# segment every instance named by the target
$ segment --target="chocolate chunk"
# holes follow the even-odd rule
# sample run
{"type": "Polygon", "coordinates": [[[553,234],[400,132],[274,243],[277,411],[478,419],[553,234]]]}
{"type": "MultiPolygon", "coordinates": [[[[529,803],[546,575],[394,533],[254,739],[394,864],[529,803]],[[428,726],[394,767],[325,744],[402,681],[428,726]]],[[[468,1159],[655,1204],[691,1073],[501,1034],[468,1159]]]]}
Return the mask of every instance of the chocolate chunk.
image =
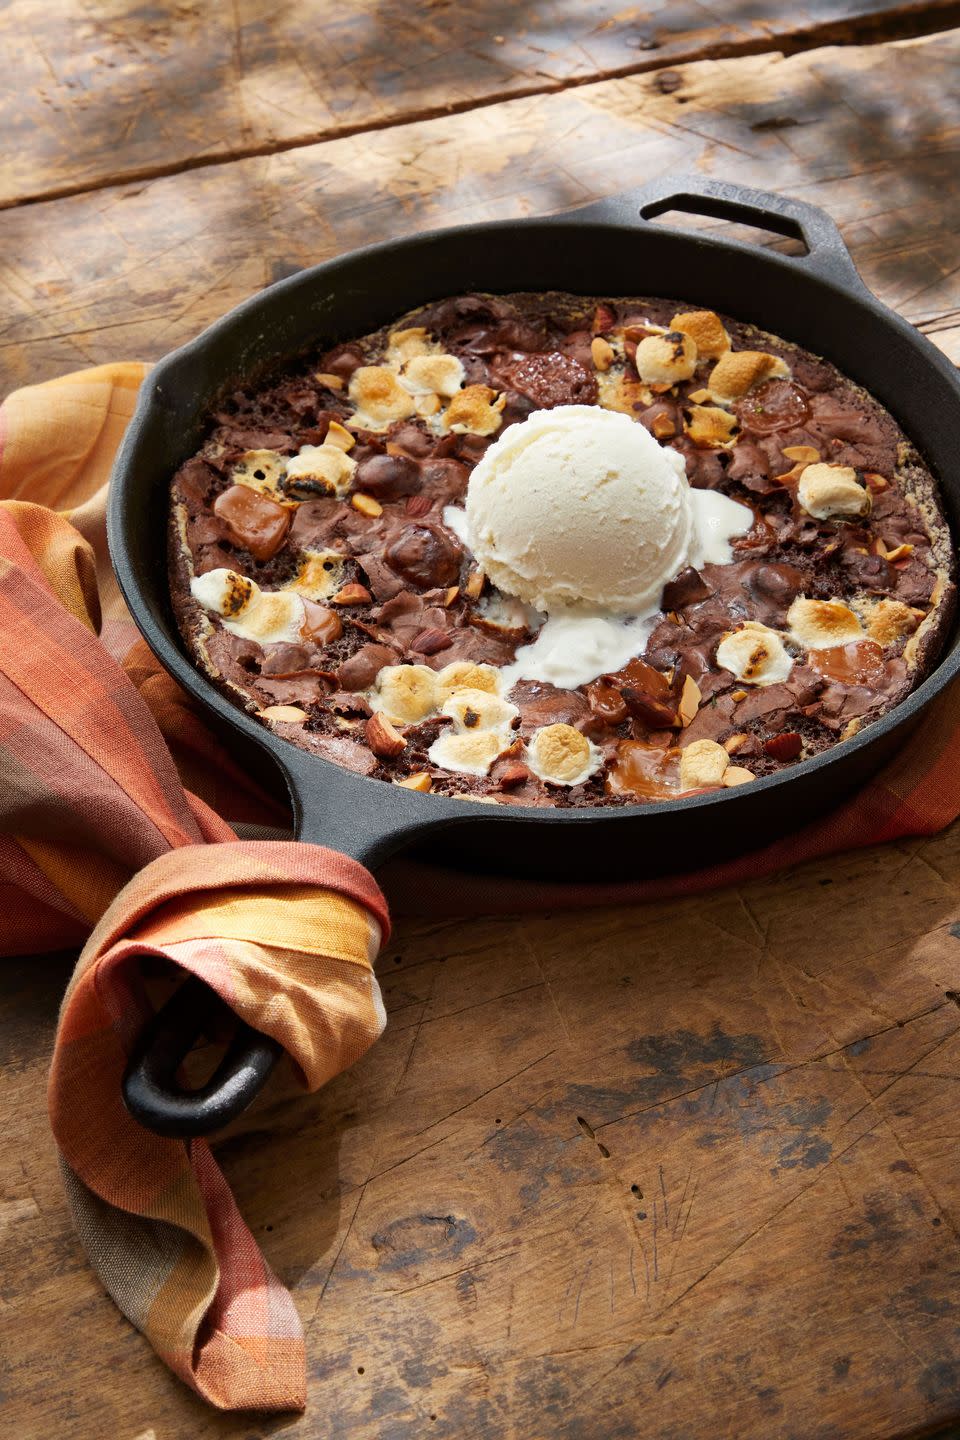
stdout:
{"type": "Polygon", "coordinates": [[[314,644],[321,646],[331,644],[341,637],[343,630],[342,620],[337,612],[306,598],[303,603],[305,614],[304,621],[301,627],[301,633],[308,637],[314,644]]]}
{"type": "Polygon", "coordinates": [[[310,652],[306,646],[293,643],[280,643],[269,648],[261,667],[261,675],[281,678],[299,674],[310,668],[310,652]]]}
{"type": "Polygon", "coordinates": [[[336,672],[336,678],[340,688],[346,691],[356,691],[370,688],[382,668],[398,663],[399,657],[395,652],[386,646],[377,644],[365,644],[351,657],[342,664],[336,672]]]}
{"type": "Polygon", "coordinates": [[[521,680],[511,689],[508,699],[519,708],[523,731],[528,732],[552,724],[561,723],[580,728],[581,724],[590,717],[590,708],[584,695],[578,691],[562,690],[546,682],[521,680]]]}
{"type": "Polygon", "coordinates": [[[803,588],[803,574],[793,566],[782,563],[771,563],[758,566],[749,573],[746,582],[751,593],[759,598],[772,602],[777,609],[785,611],[803,588]]]}
{"type": "Polygon", "coordinates": [[[412,525],[402,532],[388,547],[385,553],[387,564],[399,575],[421,590],[456,583],[459,578],[462,551],[452,536],[445,531],[430,525],[412,525]]]}
{"type": "Polygon", "coordinates": [[[290,528],[291,516],[289,511],[274,501],[244,485],[234,485],[220,494],[214,503],[214,512],[225,525],[229,538],[236,544],[247,550],[256,560],[265,561],[273,557],[282,546],[290,528]]]}
{"type": "Polygon", "coordinates": [[[555,351],[548,354],[530,354],[516,353],[497,359],[492,369],[500,382],[530,399],[538,409],[547,409],[569,404],[594,404],[597,398],[597,384],[595,376],[589,372],[575,359],[555,351]]]}
{"type": "Polygon", "coordinates": [[[365,357],[361,346],[351,342],[334,348],[321,357],[318,368],[321,373],[331,373],[348,382],[355,370],[365,363],[365,357]]]}
{"type": "Polygon", "coordinates": [[[665,610],[678,610],[708,598],[712,592],[704,582],[699,571],[693,567],[687,567],[673,580],[664,587],[661,608],[665,610]]]}
{"type": "MultiPolygon", "coordinates": [[[[430,458],[421,463],[421,483],[424,496],[429,496],[432,502],[444,505],[460,500],[466,495],[470,472],[468,466],[453,458],[430,458]]],[[[410,513],[410,506],[408,502],[406,513],[410,513]]]]}
{"type": "Polygon", "coordinates": [[[421,486],[420,469],[417,463],[406,455],[374,454],[359,463],[355,476],[355,488],[382,500],[387,499],[391,500],[416,493],[421,486]]]}
{"type": "Polygon", "coordinates": [[[800,387],[786,379],[772,379],[750,391],[734,407],[743,429],[754,434],[764,435],[776,431],[803,425],[811,414],[807,395],[800,387]]]}

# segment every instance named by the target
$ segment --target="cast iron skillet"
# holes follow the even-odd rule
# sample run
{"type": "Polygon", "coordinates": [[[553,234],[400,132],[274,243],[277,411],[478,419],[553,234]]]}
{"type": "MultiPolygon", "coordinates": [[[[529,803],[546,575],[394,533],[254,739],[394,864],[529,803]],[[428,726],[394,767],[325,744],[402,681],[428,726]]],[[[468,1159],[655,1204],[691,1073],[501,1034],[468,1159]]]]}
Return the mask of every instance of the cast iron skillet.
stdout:
{"type": "MultiPolygon", "coordinates": [[[[283,741],[231,702],[186,658],[169,605],[164,536],[170,476],[201,442],[204,415],[222,392],[307,349],[367,333],[418,304],[460,292],[559,289],[581,294],[653,294],[729,313],[826,356],[888,406],[938,476],[954,533],[960,533],[960,378],[941,352],[866,290],[832,220],[810,204],[698,177],[674,177],[560,215],[456,227],[369,247],[297,274],[250,299],[159,364],[146,382],[112,475],[109,520],[110,551],[125,600],[150,647],[179,683],[254,751],[271,756],[290,791],[298,838],[339,849],[372,868],[404,848],[442,855],[445,864],[550,879],[610,881],[687,869],[762,845],[834,806],[882,764],[960,668],[957,637],[936,671],[896,710],[852,739],[801,766],[736,789],[678,801],[605,810],[565,811],[483,806],[415,792],[354,774],[283,741]],[[671,210],[749,223],[803,241],[808,253],[798,257],[650,222],[671,210]]],[[[148,1027],[124,1079],[125,1102],[142,1124],[162,1134],[206,1135],[236,1116],[261,1088],[279,1053],[275,1042],[242,1026],[213,1079],[200,1091],[183,1091],[176,1080],[179,1064],[220,1003],[200,981],[190,981],[148,1027]]]]}

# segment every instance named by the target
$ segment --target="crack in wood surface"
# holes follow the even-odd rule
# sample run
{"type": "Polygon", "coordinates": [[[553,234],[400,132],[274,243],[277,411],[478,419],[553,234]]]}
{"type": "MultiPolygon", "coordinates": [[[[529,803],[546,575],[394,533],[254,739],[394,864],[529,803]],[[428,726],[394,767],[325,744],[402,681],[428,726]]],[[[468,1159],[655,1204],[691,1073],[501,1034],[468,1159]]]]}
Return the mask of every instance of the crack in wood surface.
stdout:
{"type": "MultiPolygon", "coordinates": [[[[653,55],[646,59],[553,80],[544,75],[544,83],[502,88],[483,95],[421,107],[412,106],[381,117],[371,117],[355,124],[333,124],[289,137],[279,137],[230,146],[227,150],[207,150],[171,161],[129,166],[91,180],[72,180],[32,193],[0,198],[0,210],[20,208],[249,159],[268,157],[332,141],[483,109],[509,101],[550,94],[708,60],[725,60],[774,53],[790,56],[826,46],[866,46],[931,35],[960,25],[960,0],[919,0],[901,9],[831,20],[798,31],[770,29],[764,37],[724,41],[672,51],[661,59],[653,55]]],[[[240,67],[239,28],[235,63],[240,67]]]]}

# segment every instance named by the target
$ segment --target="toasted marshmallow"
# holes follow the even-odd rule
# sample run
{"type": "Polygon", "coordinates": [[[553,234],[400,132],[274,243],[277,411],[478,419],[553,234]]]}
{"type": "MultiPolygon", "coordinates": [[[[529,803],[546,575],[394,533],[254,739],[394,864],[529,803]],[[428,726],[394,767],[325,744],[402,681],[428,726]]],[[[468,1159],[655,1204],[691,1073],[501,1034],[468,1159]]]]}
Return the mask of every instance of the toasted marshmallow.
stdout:
{"type": "Polygon", "coordinates": [[[321,601],[333,595],[341,586],[345,558],[335,550],[320,551],[304,551],[304,558],[296,576],[281,588],[294,591],[306,599],[321,601]]]}
{"type": "Polygon", "coordinates": [[[602,408],[629,415],[632,420],[637,417],[637,410],[652,403],[654,397],[647,386],[620,370],[611,370],[597,375],[598,393],[598,403],[602,408]]]}
{"type": "Polygon", "coordinates": [[[789,608],[787,619],[791,638],[799,645],[808,650],[824,649],[843,645],[862,638],[864,634],[859,618],[848,606],[839,601],[824,601],[798,596],[789,608]]]}
{"type": "Polygon", "coordinates": [[[678,331],[668,331],[663,334],[647,336],[638,344],[635,360],[637,372],[641,381],[648,385],[655,384],[673,385],[692,376],[697,363],[697,346],[691,335],[678,331]]]}
{"type": "Polygon", "coordinates": [[[390,332],[385,358],[387,364],[398,367],[415,358],[439,352],[439,345],[429,337],[428,331],[421,326],[390,332]]]}
{"type": "Polygon", "coordinates": [[[305,445],[287,462],[285,478],[283,483],[286,494],[293,498],[309,497],[316,494],[334,496],[341,498],[348,493],[358,464],[339,445],[325,443],[320,446],[305,445]]]}
{"type": "Polygon", "coordinates": [[[502,423],[502,414],[506,401],[505,393],[494,399],[496,392],[488,386],[478,384],[468,386],[454,395],[442,417],[443,428],[454,433],[469,433],[484,436],[495,433],[502,423]]]}
{"type": "Polygon", "coordinates": [[[757,686],[766,686],[784,681],[789,676],[793,662],[776,631],[756,622],[746,622],[742,628],[725,636],[717,648],[716,657],[718,665],[732,673],[742,682],[757,686]]]}
{"type": "Polygon", "coordinates": [[[376,701],[375,708],[383,710],[390,720],[405,723],[417,723],[435,711],[439,697],[435,672],[424,665],[398,665],[384,667],[378,674],[375,690],[376,701]]]}
{"type": "Polygon", "coordinates": [[[384,366],[361,366],[352,374],[347,394],[357,410],[349,422],[352,427],[378,431],[386,429],[392,422],[408,418],[415,413],[414,397],[400,384],[395,372],[384,366]]]}
{"type": "Polygon", "coordinates": [[[464,368],[458,357],[448,354],[418,356],[410,360],[404,365],[400,378],[401,385],[415,396],[435,394],[445,397],[452,397],[460,390],[465,378],[464,368]]]}
{"type": "Polygon", "coordinates": [[[882,599],[868,609],[865,615],[867,635],[882,646],[886,646],[913,632],[917,627],[919,617],[916,611],[902,602],[889,599],[882,599]]]}
{"type": "Polygon", "coordinates": [[[532,771],[547,783],[569,786],[581,784],[602,765],[602,754],[580,731],[567,724],[557,723],[537,729],[528,747],[528,762],[532,771]]]}
{"type": "Polygon", "coordinates": [[[448,696],[440,707],[440,713],[454,720],[457,731],[484,730],[510,731],[512,722],[519,712],[515,705],[486,690],[463,688],[448,696]]]}
{"type": "Polygon", "coordinates": [[[851,466],[814,463],[805,466],[800,475],[797,491],[797,499],[802,508],[813,517],[821,520],[836,516],[860,516],[868,514],[873,506],[869,491],[858,482],[855,470],[851,466]]]}
{"type": "Polygon", "coordinates": [[[443,732],[430,747],[428,754],[431,763],[444,770],[480,776],[486,775],[492,763],[511,742],[497,732],[488,730],[459,732],[443,732]]]}
{"type": "Polygon", "coordinates": [[[733,446],[739,426],[735,416],[720,407],[695,405],[686,412],[684,419],[684,430],[694,444],[704,447],[721,448],[733,446]]]}
{"type": "Polygon", "coordinates": [[[721,785],[729,765],[729,755],[722,745],[710,739],[695,740],[681,751],[680,764],[680,786],[682,790],[688,790],[721,785]]]}
{"type": "Polygon", "coordinates": [[[682,312],[674,316],[670,323],[670,330],[683,333],[691,337],[696,345],[698,358],[707,358],[716,359],[729,350],[731,345],[730,338],[717,314],[710,311],[682,312]]]}
{"type": "Polygon", "coordinates": [[[275,451],[267,450],[252,450],[244,453],[230,475],[231,483],[244,485],[273,499],[282,498],[282,485],[287,466],[287,459],[275,451]]]}
{"type": "Polygon", "coordinates": [[[298,641],[305,613],[302,598],[292,591],[269,592],[261,590],[255,582],[226,568],[218,568],[191,580],[191,594],[205,610],[220,616],[224,628],[233,634],[263,644],[298,641]]]}
{"type": "Polygon", "coordinates": [[[495,666],[465,661],[450,663],[436,674],[437,683],[444,695],[468,689],[484,691],[494,695],[499,694],[500,684],[499,674],[495,666]]]}
{"type": "Polygon", "coordinates": [[[768,379],[790,376],[790,369],[782,359],[766,352],[743,351],[729,351],[720,358],[711,372],[708,383],[711,392],[716,399],[728,402],[745,395],[750,389],[768,379]]]}

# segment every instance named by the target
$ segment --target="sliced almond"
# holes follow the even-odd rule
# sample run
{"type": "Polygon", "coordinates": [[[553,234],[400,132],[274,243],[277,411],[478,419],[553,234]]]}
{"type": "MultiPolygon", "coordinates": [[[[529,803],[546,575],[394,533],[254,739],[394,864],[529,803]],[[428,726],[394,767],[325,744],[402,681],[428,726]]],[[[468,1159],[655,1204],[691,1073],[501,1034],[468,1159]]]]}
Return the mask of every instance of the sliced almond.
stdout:
{"type": "Polygon", "coordinates": [[[676,424],[669,414],[661,413],[654,418],[651,428],[653,435],[658,439],[667,439],[676,436],[676,424]]]}
{"type": "Polygon", "coordinates": [[[891,550],[887,551],[886,558],[889,563],[894,564],[899,561],[906,559],[913,554],[914,548],[912,544],[906,543],[902,543],[891,550]]]}
{"type": "Polygon", "coordinates": [[[687,675],[684,679],[677,711],[682,727],[686,728],[696,716],[701,702],[702,694],[699,687],[692,677],[687,675]]]}
{"type": "Polygon", "coordinates": [[[335,594],[331,598],[332,603],[347,606],[366,604],[372,600],[372,595],[366,587],[353,581],[344,586],[335,594]]]}
{"type": "Polygon", "coordinates": [[[722,743],[724,748],[728,754],[735,754],[746,742],[749,736],[745,733],[739,733],[727,737],[722,743]]]}
{"type": "Polygon", "coordinates": [[[733,787],[750,782],[756,777],[752,772],[744,767],[728,766],[723,775],[721,784],[725,787],[733,787]]]}
{"type": "Polygon", "coordinates": [[[326,372],[315,372],[314,378],[318,383],[336,391],[341,391],[344,386],[343,378],[335,374],[326,372]]]}
{"type": "Polygon", "coordinates": [[[379,518],[383,513],[383,506],[373,497],[361,492],[356,492],[351,498],[351,504],[358,512],[370,518],[379,518]]]}
{"type": "Polygon", "coordinates": [[[334,419],[329,425],[324,441],[324,445],[334,446],[347,453],[357,443],[354,435],[334,419]]]}
{"type": "Polygon", "coordinates": [[[278,704],[267,708],[258,712],[260,718],[274,723],[303,723],[309,718],[308,713],[299,707],[291,705],[278,704]]]}
{"type": "Polygon", "coordinates": [[[480,570],[474,570],[468,577],[464,585],[464,591],[467,597],[478,600],[483,590],[486,578],[484,572],[480,570]]]}
{"type": "Polygon", "coordinates": [[[444,608],[449,608],[458,599],[460,592],[460,587],[455,585],[447,588],[445,593],[443,602],[444,608]]]}
{"type": "Polygon", "coordinates": [[[430,792],[432,788],[432,780],[429,772],[415,772],[404,778],[397,780],[393,783],[405,788],[424,793],[430,792]]]}

